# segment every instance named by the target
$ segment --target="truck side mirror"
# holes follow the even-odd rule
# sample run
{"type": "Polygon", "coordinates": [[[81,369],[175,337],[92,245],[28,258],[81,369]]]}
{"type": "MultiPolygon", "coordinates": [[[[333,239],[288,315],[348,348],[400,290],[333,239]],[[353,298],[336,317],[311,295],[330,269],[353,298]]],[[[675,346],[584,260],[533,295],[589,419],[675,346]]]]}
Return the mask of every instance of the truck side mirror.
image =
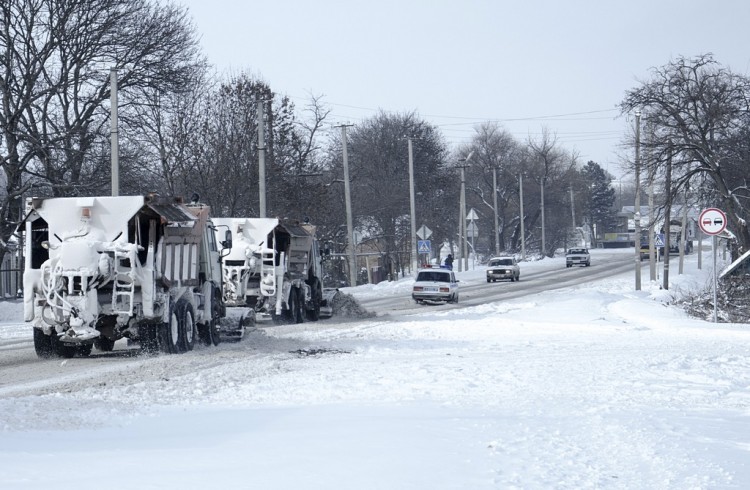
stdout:
{"type": "Polygon", "coordinates": [[[231,230],[227,230],[225,234],[225,239],[221,244],[224,249],[231,249],[232,247],[232,234],[231,230]]]}

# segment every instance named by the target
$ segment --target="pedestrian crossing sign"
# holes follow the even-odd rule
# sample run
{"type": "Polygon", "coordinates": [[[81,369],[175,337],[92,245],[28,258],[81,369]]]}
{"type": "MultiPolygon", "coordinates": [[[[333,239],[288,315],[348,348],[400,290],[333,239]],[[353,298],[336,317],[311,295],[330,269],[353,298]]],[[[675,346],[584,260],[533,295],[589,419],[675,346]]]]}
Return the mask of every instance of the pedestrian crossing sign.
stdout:
{"type": "Polygon", "coordinates": [[[429,240],[418,240],[418,253],[423,254],[427,254],[431,253],[431,241],[429,240]]]}

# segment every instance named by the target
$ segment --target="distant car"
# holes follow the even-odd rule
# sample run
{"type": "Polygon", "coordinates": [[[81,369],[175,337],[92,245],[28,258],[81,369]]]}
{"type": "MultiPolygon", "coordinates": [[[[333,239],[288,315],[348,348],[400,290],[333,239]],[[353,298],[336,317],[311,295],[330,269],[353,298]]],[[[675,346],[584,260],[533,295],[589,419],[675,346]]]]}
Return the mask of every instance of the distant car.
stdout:
{"type": "Polygon", "coordinates": [[[590,266],[590,254],[588,249],[580,247],[578,248],[571,248],[567,250],[566,257],[566,267],[571,267],[574,265],[586,266],[586,267],[590,266]]]}
{"type": "Polygon", "coordinates": [[[418,270],[417,276],[412,289],[412,297],[417,304],[428,302],[439,302],[458,303],[459,297],[459,286],[455,274],[451,269],[437,268],[427,268],[418,270]]]}
{"type": "Polygon", "coordinates": [[[520,268],[515,258],[513,257],[494,257],[489,260],[486,272],[486,278],[488,283],[503,279],[508,279],[512,282],[520,280],[520,268]]]}

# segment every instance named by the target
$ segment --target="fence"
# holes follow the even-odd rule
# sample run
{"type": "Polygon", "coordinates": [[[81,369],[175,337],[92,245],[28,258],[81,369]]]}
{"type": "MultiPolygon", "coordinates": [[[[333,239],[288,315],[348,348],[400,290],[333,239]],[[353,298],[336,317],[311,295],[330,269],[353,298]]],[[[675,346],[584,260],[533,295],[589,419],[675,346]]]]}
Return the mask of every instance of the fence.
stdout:
{"type": "Polygon", "coordinates": [[[0,268],[0,300],[14,298],[18,297],[18,293],[23,287],[23,268],[22,270],[23,258],[19,254],[17,249],[10,249],[4,256],[0,268]]]}
{"type": "Polygon", "coordinates": [[[6,268],[4,269],[0,269],[0,299],[7,299],[19,297],[19,293],[23,286],[22,279],[22,271],[18,268],[6,268]]]}

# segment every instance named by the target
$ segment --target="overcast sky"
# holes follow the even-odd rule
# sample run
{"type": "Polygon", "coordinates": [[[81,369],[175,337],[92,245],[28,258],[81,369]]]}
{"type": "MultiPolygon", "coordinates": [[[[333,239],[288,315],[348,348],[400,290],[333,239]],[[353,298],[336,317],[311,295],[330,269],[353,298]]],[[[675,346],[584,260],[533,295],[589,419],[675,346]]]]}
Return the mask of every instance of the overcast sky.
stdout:
{"type": "Polygon", "coordinates": [[[663,65],[676,57],[712,53],[718,62],[738,73],[750,75],[750,2],[743,0],[724,1],[668,0],[591,1],[383,0],[364,2],[353,0],[283,0],[244,2],[233,0],[177,0],[190,10],[210,62],[225,74],[246,71],[265,80],[275,92],[289,95],[301,108],[312,94],[321,95],[332,110],[331,123],[356,123],[382,110],[396,112],[415,112],[440,128],[451,146],[470,140],[477,122],[497,120],[518,139],[538,138],[543,126],[549,129],[563,146],[578,153],[582,162],[594,160],[614,174],[620,175],[621,144],[631,122],[619,116],[616,106],[627,91],[649,77],[649,68],[663,65]]]}

